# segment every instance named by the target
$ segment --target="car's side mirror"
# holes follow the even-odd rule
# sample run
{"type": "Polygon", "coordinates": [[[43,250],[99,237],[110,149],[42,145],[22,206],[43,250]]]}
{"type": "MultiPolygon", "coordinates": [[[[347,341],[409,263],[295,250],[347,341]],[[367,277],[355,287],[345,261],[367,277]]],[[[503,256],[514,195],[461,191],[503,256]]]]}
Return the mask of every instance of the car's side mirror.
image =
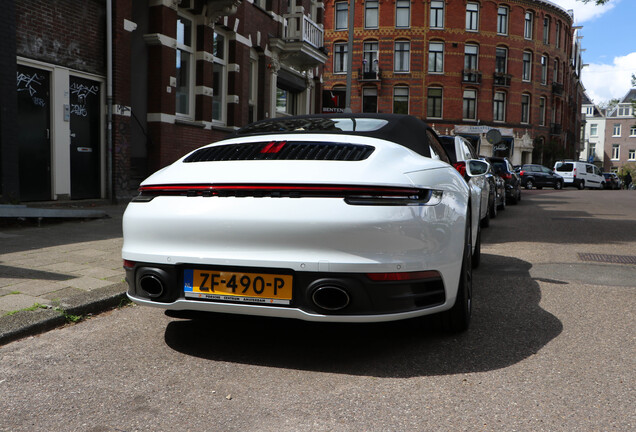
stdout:
{"type": "Polygon", "coordinates": [[[488,162],[480,160],[475,159],[467,161],[466,167],[466,174],[471,177],[482,176],[486,174],[489,171],[490,165],[488,162]]]}

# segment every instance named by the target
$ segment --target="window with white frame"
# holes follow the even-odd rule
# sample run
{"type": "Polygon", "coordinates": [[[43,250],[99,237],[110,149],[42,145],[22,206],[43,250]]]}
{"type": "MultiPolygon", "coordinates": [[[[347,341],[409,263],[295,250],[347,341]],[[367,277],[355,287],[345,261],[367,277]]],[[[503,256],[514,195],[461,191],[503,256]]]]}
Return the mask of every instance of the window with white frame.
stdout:
{"type": "Polygon", "coordinates": [[[546,110],[546,100],[543,96],[539,100],[539,122],[540,126],[545,126],[546,110]]]}
{"type": "Polygon", "coordinates": [[[282,114],[292,115],[297,114],[297,103],[298,93],[293,92],[287,89],[276,87],[276,109],[277,113],[282,114]]]}
{"type": "Polygon", "coordinates": [[[409,72],[410,68],[410,41],[395,41],[394,50],[394,72],[409,72]]]}
{"type": "Polygon", "coordinates": [[[525,81],[530,81],[531,79],[532,63],[532,53],[527,51],[523,53],[522,60],[522,80],[525,81]]]}
{"type": "Polygon", "coordinates": [[[588,106],[584,108],[586,116],[593,116],[594,114],[594,107],[592,106],[588,106]]]}
{"type": "Polygon", "coordinates": [[[442,118],[443,108],[442,101],[443,103],[443,89],[438,87],[431,87],[427,89],[427,118],[442,118]]]}
{"type": "Polygon", "coordinates": [[[504,74],[507,73],[507,56],[508,52],[507,48],[503,47],[497,47],[496,49],[495,68],[495,72],[504,74]]]}
{"type": "Polygon", "coordinates": [[[395,86],[393,92],[393,113],[400,114],[409,114],[409,88],[401,86],[395,86]]]}
{"type": "Polygon", "coordinates": [[[376,87],[364,87],[362,90],[362,113],[377,113],[377,108],[378,104],[377,102],[378,96],[378,92],[376,87]]]}
{"type": "Polygon", "coordinates": [[[228,42],[226,36],[215,29],[213,40],[213,86],[212,115],[213,121],[219,122],[225,124],[227,113],[226,107],[227,83],[227,64],[228,42]]]}
{"type": "Polygon", "coordinates": [[[248,78],[249,79],[248,86],[248,121],[253,122],[257,120],[258,92],[258,55],[254,49],[250,49],[249,73],[248,78]]]}
{"type": "Polygon", "coordinates": [[[596,158],[596,143],[589,143],[588,156],[593,160],[597,159],[596,158]]]}
{"type": "Polygon", "coordinates": [[[195,95],[194,94],[195,81],[194,52],[194,28],[192,19],[180,14],[177,19],[176,58],[176,72],[175,111],[176,115],[182,117],[194,120],[195,95]]]}
{"type": "Polygon", "coordinates": [[[549,44],[550,24],[550,18],[546,16],[543,21],[543,43],[545,44],[549,44]]]}
{"type": "Polygon", "coordinates": [[[612,154],[611,159],[614,160],[619,160],[620,158],[620,145],[618,144],[612,144],[612,154]]]}
{"type": "Polygon", "coordinates": [[[630,135],[628,136],[632,137],[636,137],[636,126],[632,126],[631,128],[630,126],[630,135]]]}
{"type": "Polygon", "coordinates": [[[429,45],[428,68],[428,72],[433,73],[443,73],[444,69],[444,42],[430,42],[429,45]]]}
{"type": "Polygon", "coordinates": [[[468,71],[474,71],[478,70],[478,56],[479,48],[477,45],[473,45],[467,44],[465,46],[464,69],[468,71]]]}
{"type": "Polygon", "coordinates": [[[614,124],[613,127],[613,134],[612,136],[616,137],[620,137],[621,135],[621,124],[614,124]]]}
{"type": "Polygon", "coordinates": [[[477,94],[476,90],[466,89],[463,93],[463,120],[476,120],[476,106],[477,94]]]}
{"type": "Polygon", "coordinates": [[[408,28],[410,25],[410,0],[396,0],[396,22],[395,24],[397,28],[408,28]]]}
{"type": "Polygon", "coordinates": [[[542,55],[540,60],[541,64],[541,84],[545,85],[546,83],[547,85],[548,67],[548,58],[546,55],[542,55]]]}
{"type": "Polygon", "coordinates": [[[334,43],[333,60],[334,69],[334,73],[347,73],[348,43],[334,43]]]}
{"type": "Polygon", "coordinates": [[[534,15],[532,12],[528,11],[525,13],[524,28],[524,35],[525,39],[527,39],[531,40],[533,37],[533,29],[534,15]]]}
{"type": "Polygon", "coordinates": [[[444,1],[431,1],[430,10],[430,28],[444,28],[444,1]]]}
{"type": "Polygon", "coordinates": [[[466,8],[466,31],[478,31],[479,27],[479,3],[467,3],[466,8]]]}
{"type": "Polygon", "coordinates": [[[378,72],[378,54],[379,46],[377,41],[369,41],[363,43],[363,72],[368,73],[374,73],[378,72]]]}
{"type": "Polygon", "coordinates": [[[498,9],[497,22],[497,33],[503,35],[508,35],[508,29],[509,11],[508,7],[504,6],[500,6],[498,9]]]}
{"type": "Polygon", "coordinates": [[[636,149],[629,149],[628,154],[628,160],[632,161],[635,160],[636,160],[636,149]]]}
{"type": "Polygon", "coordinates": [[[344,1],[340,2],[335,2],[335,30],[348,30],[348,3],[344,1]]]}
{"type": "Polygon", "coordinates": [[[493,121],[505,121],[505,116],[506,94],[503,92],[495,92],[493,100],[493,121]]]}
{"type": "Polygon", "coordinates": [[[521,101],[521,123],[529,123],[530,105],[530,95],[526,94],[522,94],[521,101]]]}
{"type": "Polygon", "coordinates": [[[619,117],[623,117],[630,116],[631,114],[631,106],[629,105],[619,105],[618,108],[617,114],[619,117]]]}
{"type": "Polygon", "coordinates": [[[364,24],[365,28],[378,28],[379,18],[379,4],[378,0],[366,0],[364,4],[365,8],[365,19],[364,24]]]}
{"type": "Polygon", "coordinates": [[[592,123],[594,124],[590,124],[590,136],[595,137],[599,136],[598,135],[598,124],[592,123]]]}

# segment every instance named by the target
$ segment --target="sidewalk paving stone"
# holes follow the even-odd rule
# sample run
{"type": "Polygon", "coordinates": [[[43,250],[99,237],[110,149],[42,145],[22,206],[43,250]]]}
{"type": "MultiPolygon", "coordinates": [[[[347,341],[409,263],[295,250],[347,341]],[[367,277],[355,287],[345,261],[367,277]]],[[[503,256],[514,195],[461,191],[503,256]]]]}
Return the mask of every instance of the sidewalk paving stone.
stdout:
{"type": "Polygon", "coordinates": [[[127,288],[121,257],[122,236],[121,231],[121,221],[126,204],[111,204],[104,201],[90,202],[74,202],[50,203],[51,206],[73,208],[88,207],[104,211],[110,217],[90,220],[81,219],[32,221],[17,220],[13,223],[5,218],[0,223],[0,345],[19,338],[42,332],[66,323],[65,316],[94,314],[117,306],[126,301],[125,293],[127,288]],[[35,304],[45,305],[48,309],[32,308],[35,304]]]}

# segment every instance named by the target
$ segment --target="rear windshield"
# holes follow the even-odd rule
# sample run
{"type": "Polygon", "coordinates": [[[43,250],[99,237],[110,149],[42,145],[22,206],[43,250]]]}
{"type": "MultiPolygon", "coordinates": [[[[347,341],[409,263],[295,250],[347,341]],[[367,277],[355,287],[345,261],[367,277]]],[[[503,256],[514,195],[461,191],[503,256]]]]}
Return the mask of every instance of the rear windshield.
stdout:
{"type": "Polygon", "coordinates": [[[563,172],[570,172],[574,170],[574,167],[572,163],[562,163],[556,167],[556,171],[563,172]]]}
{"type": "Polygon", "coordinates": [[[499,173],[506,172],[507,172],[507,164],[504,162],[494,162],[493,160],[492,164],[494,167],[495,172],[499,173]]]}
{"type": "Polygon", "coordinates": [[[264,133],[268,133],[275,132],[279,133],[290,132],[332,132],[336,131],[349,132],[366,132],[379,130],[387,124],[388,120],[373,118],[322,118],[297,118],[287,119],[283,118],[279,120],[254,123],[243,128],[239,131],[241,134],[264,133]]]}

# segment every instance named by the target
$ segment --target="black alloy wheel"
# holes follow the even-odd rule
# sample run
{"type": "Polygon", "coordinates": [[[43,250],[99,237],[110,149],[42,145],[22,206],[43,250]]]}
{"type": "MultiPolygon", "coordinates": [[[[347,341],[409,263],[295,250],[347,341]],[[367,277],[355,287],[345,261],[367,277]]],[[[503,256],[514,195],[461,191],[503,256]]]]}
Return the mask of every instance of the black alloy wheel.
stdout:
{"type": "Polygon", "coordinates": [[[526,182],[525,188],[529,190],[533,188],[534,184],[534,183],[532,179],[528,179],[526,182]]]}
{"type": "Polygon", "coordinates": [[[562,181],[556,181],[555,186],[554,184],[554,189],[557,190],[561,190],[563,186],[562,181]]]}
{"type": "Polygon", "coordinates": [[[456,300],[454,305],[450,310],[443,312],[440,316],[442,327],[446,333],[460,333],[465,331],[469,328],[472,312],[472,285],[473,281],[472,272],[472,245],[471,241],[472,237],[470,218],[470,212],[467,219],[467,224],[465,236],[465,242],[461,272],[456,300]]]}

